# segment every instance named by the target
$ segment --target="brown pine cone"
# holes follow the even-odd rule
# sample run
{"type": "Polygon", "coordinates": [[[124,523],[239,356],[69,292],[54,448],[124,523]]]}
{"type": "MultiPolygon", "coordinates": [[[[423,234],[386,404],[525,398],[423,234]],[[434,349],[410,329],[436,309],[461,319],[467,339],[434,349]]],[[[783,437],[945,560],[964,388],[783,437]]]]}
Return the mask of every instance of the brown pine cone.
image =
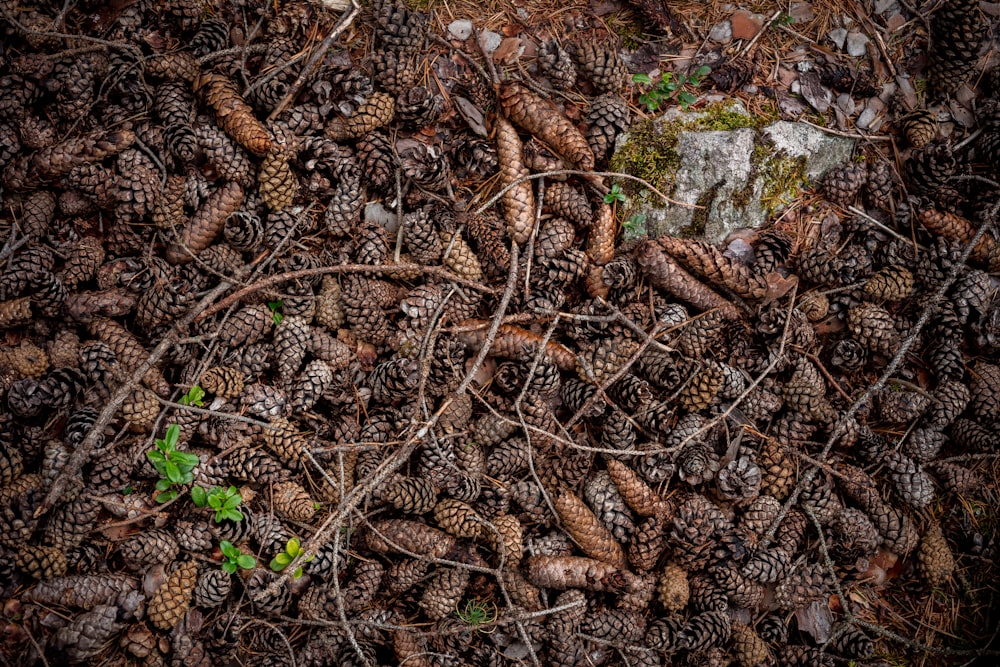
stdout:
{"type": "Polygon", "coordinates": [[[595,98],[592,102],[586,116],[588,126],[586,137],[599,163],[604,163],[615,145],[617,139],[622,133],[627,132],[630,125],[630,115],[627,103],[623,98],[615,94],[608,94],[595,98]]]}
{"type": "Polygon", "coordinates": [[[453,613],[457,609],[471,578],[470,571],[464,568],[453,567],[440,571],[426,586],[418,604],[428,617],[433,620],[439,620],[453,613]]]}
{"type": "Polygon", "coordinates": [[[750,627],[742,623],[734,622],[732,628],[733,653],[736,660],[742,667],[753,667],[766,663],[769,655],[767,645],[761,637],[750,627]]]}
{"type": "Polygon", "coordinates": [[[304,523],[311,521],[316,512],[316,508],[312,499],[303,487],[295,482],[288,481],[276,484],[273,489],[273,494],[272,498],[275,510],[279,515],[291,520],[304,523]]]}
{"type": "Polygon", "coordinates": [[[921,539],[918,554],[918,562],[921,572],[928,581],[932,587],[941,587],[952,575],[956,566],[955,559],[942,531],[940,524],[936,521],[930,521],[921,539]]]}
{"type": "Polygon", "coordinates": [[[253,110],[242,97],[234,84],[226,76],[212,72],[202,72],[195,82],[194,87],[206,104],[214,110],[216,119],[220,127],[240,145],[258,155],[264,155],[272,148],[272,139],[267,129],[255,116],[253,110]]]}
{"type": "Polygon", "coordinates": [[[557,90],[568,90],[576,83],[577,75],[576,68],[568,52],[561,47],[555,39],[543,41],[538,50],[538,63],[541,72],[557,90]]]}
{"type": "Polygon", "coordinates": [[[572,50],[575,61],[581,72],[589,78],[598,92],[605,93],[617,93],[625,87],[629,80],[629,72],[622,59],[617,48],[610,44],[601,44],[594,41],[587,40],[572,43],[572,50]]]}
{"type": "Polygon", "coordinates": [[[823,183],[824,192],[828,200],[838,205],[846,207],[851,204],[868,179],[868,171],[865,164],[849,163],[831,169],[824,178],[823,183]]]}
{"type": "Polygon", "coordinates": [[[219,188],[205,200],[182,230],[179,241],[169,246],[165,256],[171,263],[180,264],[192,261],[193,257],[207,249],[222,231],[227,218],[238,211],[243,202],[244,196],[243,190],[237,183],[229,182],[219,188]]]}
{"type": "Polygon", "coordinates": [[[894,318],[884,309],[871,303],[863,303],[849,310],[848,317],[848,327],[853,335],[863,344],[874,352],[886,357],[892,357],[895,353],[899,346],[899,335],[896,329],[894,318]]]}
{"type": "Polygon", "coordinates": [[[937,132],[937,115],[925,109],[917,109],[903,116],[899,121],[899,128],[909,144],[916,149],[920,149],[926,146],[935,139],[937,132]]]}
{"type": "Polygon", "coordinates": [[[298,187],[298,179],[291,169],[289,160],[294,150],[294,137],[288,136],[282,131],[274,132],[275,139],[271,148],[263,158],[258,176],[258,187],[261,198],[271,211],[279,211],[291,205],[295,197],[298,187]]]}
{"type": "Polygon", "coordinates": [[[626,562],[624,551],[611,533],[598,519],[582,500],[566,489],[553,495],[553,504],[563,523],[565,529],[579,545],[582,551],[592,557],[618,567],[624,567],[626,562]]]}
{"type": "Polygon", "coordinates": [[[67,571],[68,565],[65,553],[56,547],[43,545],[23,546],[14,557],[14,564],[24,572],[34,578],[44,580],[64,576],[67,571]]]}
{"type": "Polygon", "coordinates": [[[196,561],[190,560],[181,564],[154,593],[148,604],[147,613],[150,623],[161,630],[170,630],[181,620],[188,611],[197,580],[197,573],[198,567],[196,561]]]}
{"type": "Polygon", "coordinates": [[[369,96],[365,102],[356,108],[352,114],[345,118],[334,118],[328,121],[325,131],[327,137],[335,141],[349,140],[358,138],[388,124],[393,118],[395,111],[395,99],[391,95],[376,92],[369,96]]]}
{"type": "Polygon", "coordinates": [[[389,0],[379,0],[371,6],[376,23],[376,37],[385,47],[403,51],[415,51],[420,49],[423,44],[428,15],[408,9],[405,5],[389,0]]]}
{"type": "Polygon", "coordinates": [[[894,265],[882,269],[876,273],[865,283],[864,288],[865,296],[874,301],[898,301],[904,299],[912,293],[915,281],[912,273],[903,266],[894,265]]]}
{"type": "Polygon", "coordinates": [[[660,576],[658,587],[658,596],[665,609],[670,612],[680,612],[687,606],[689,598],[689,588],[687,572],[677,564],[669,563],[664,568],[660,576]]]}

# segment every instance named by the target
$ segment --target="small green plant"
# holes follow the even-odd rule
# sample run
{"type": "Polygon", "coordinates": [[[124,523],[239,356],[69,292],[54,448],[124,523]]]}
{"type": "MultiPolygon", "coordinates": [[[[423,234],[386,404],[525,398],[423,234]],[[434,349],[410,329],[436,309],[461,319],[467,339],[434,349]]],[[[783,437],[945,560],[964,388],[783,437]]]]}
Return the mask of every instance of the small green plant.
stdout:
{"type": "Polygon", "coordinates": [[[491,602],[477,598],[466,602],[465,606],[455,611],[459,620],[473,628],[478,628],[486,624],[492,623],[496,618],[496,607],[491,602]]]}
{"type": "Polygon", "coordinates": [[[185,395],[179,401],[180,405],[202,407],[204,404],[203,400],[205,396],[205,391],[198,385],[193,385],[185,395]]]}
{"type": "MultiPolygon", "coordinates": [[[[269,565],[272,570],[276,572],[281,572],[296,558],[304,553],[298,538],[292,537],[287,541],[284,551],[276,555],[271,561],[269,565]]],[[[293,577],[297,579],[302,576],[302,568],[298,567],[293,573],[293,577]]],[[[311,561],[313,557],[308,557],[305,562],[311,561]]]]}
{"type": "Polygon", "coordinates": [[[690,90],[698,87],[704,78],[712,70],[707,66],[701,66],[688,75],[667,72],[662,74],[659,81],[654,84],[652,78],[647,74],[640,73],[633,76],[633,82],[650,87],[647,91],[641,94],[638,99],[640,103],[645,105],[650,112],[656,112],[663,103],[670,99],[675,98],[682,108],[686,109],[697,100],[696,95],[690,90]]]}
{"type": "Polygon", "coordinates": [[[623,238],[627,241],[639,238],[645,237],[647,233],[646,226],[646,215],[641,213],[636,213],[628,218],[623,224],[623,238]]]}
{"type": "Polygon", "coordinates": [[[269,301],[268,306],[272,314],[272,319],[276,325],[282,323],[284,316],[281,311],[283,307],[283,300],[269,301]]]}
{"type": "Polygon", "coordinates": [[[782,12],[771,24],[773,26],[781,26],[779,25],[788,26],[794,24],[795,20],[794,17],[786,13],[782,12]]]}
{"type": "Polygon", "coordinates": [[[180,432],[180,428],[177,424],[173,424],[168,427],[164,439],[155,439],[155,449],[146,452],[146,456],[153,464],[162,477],[156,484],[156,488],[159,492],[155,498],[157,502],[164,503],[174,499],[178,494],[178,490],[172,487],[190,484],[193,480],[193,470],[199,463],[199,457],[193,454],[177,450],[180,432]]]}
{"type": "Polygon", "coordinates": [[[231,574],[235,573],[238,567],[249,570],[256,566],[256,561],[254,557],[248,554],[241,553],[240,549],[235,546],[229,541],[220,541],[220,549],[225,559],[221,565],[222,569],[231,574]]]}
{"type": "Polygon", "coordinates": [[[610,204],[617,202],[625,203],[626,197],[619,184],[614,184],[609,192],[603,198],[605,203],[610,204]]]}
{"type": "Polygon", "coordinates": [[[245,516],[237,509],[243,500],[241,495],[235,486],[230,486],[226,489],[215,487],[208,491],[201,487],[196,486],[191,489],[192,500],[196,506],[203,507],[208,506],[215,511],[215,521],[219,523],[225,520],[242,521],[245,516]]]}

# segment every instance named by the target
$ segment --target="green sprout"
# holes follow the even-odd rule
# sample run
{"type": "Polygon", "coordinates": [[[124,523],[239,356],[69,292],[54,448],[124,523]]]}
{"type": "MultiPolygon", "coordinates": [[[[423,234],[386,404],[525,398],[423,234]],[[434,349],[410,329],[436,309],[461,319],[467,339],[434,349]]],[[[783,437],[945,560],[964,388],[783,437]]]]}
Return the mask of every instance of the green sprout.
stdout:
{"type": "Polygon", "coordinates": [[[179,400],[180,405],[191,406],[201,407],[204,405],[203,400],[205,396],[205,391],[197,384],[192,386],[188,392],[179,400]]]}
{"type": "Polygon", "coordinates": [[[491,602],[477,598],[472,600],[467,601],[463,608],[456,610],[456,615],[463,623],[474,628],[478,628],[483,625],[491,623],[496,619],[496,607],[491,602]]]}
{"type": "Polygon", "coordinates": [[[269,301],[268,306],[272,314],[272,319],[276,325],[282,323],[284,316],[281,311],[283,307],[283,300],[269,301]]]}
{"type": "Polygon", "coordinates": [[[609,192],[603,198],[605,203],[612,204],[616,202],[620,202],[624,203],[626,201],[626,197],[619,184],[614,184],[609,192]]]}
{"type": "Polygon", "coordinates": [[[159,492],[155,498],[157,502],[164,503],[174,499],[178,494],[178,490],[172,487],[190,484],[193,480],[193,470],[200,462],[198,456],[187,452],[177,450],[180,432],[180,427],[176,424],[171,424],[166,431],[165,438],[155,440],[155,449],[146,452],[146,456],[153,464],[162,477],[156,484],[156,488],[159,492]]]}
{"type": "MultiPolygon", "coordinates": [[[[296,558],[304,553],[298,538],[292,537],[287,541],[284,551],[276,555],[270,562],[269,567],[276,572],[281,572],[296,558]]],[[[293,577],[297,579],[302,576],[302,567],[298,567],[293,573],[293,577]]],[[[311,556],[305,560],[308,562],[314,558],[311,556]]]]}
{"type": "Polygon", "coordinates": [[[787,26],[792,25],[795,21],[794,17],[786,13],[782,12],[772,23],[771,26],[776,26],[780,25],[787,26]]]}
{"type": "Polygon", "coordinates": [[[226,489],[215,487],[208,491],[201,487],[195,487],[191,489],[192,500],[197,507],[205,507],[206,505],[215,510],[215,521],[219,523],[225,520],[231,520],[237,522],[242,521],[245,515],[237,509],[243,501],[242,497],[236,487],[230,486],[226,489]]]}
{"type": "Polygon", "coordinates": [[[646,236],[647,232],[645,224],[646,222],[646,215],[641,213],[637,213],[629,217],[623,224],[623,236],[626,241],[644,237],[646,236]]]}
{"type": "Polygon", "coordinates": [[[649,90],[641,94],[638,99],[651,112],[657,111],[663,103],[670,99],[675,98],[682,108],[686,109],[698,99],[688,88],[697,88],[712,69],[707,66],[701,66],[688,75],[667,72],[662,74],[659,81],[655,83],[649,75],[641,73],[633,75],[632,81],[645,86],[650,86],[649,90]]]}
{"type": "Polygon", "coordinates": [[[221,541],[219,546],[222,553],[225,558],[221,566],[224,571],[231,574],[235,573],[238,567],[248,570],[256,567],[256,561],[254,557],[248,554],[242,554],[241,550],[228,541],[221,541]]]}

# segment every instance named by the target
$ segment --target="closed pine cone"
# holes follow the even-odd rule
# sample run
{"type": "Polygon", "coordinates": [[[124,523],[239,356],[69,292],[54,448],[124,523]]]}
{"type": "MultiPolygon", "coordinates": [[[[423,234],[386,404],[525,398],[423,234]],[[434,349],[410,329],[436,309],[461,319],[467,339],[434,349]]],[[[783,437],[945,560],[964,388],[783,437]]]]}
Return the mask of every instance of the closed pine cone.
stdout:
{"type": "Polygon", "coordinates": [[[161,630],[170,630],[181,620],[188,611],[197,580],[197,563],[192,560],[185,562],[178,567],[156,591],[150,600],[147,609],[147,613],[150,623],[161,630]]]}
{"type": "Polygon", "coordinates": [[[845,207],[851,204],[867,180],[868,172],[866,165],[850,163],[831,169],[825,177],[823,184],[825,194],[828,200],[834,203],[845,207]]]}
{"type": "Polygon", "coordinates": [[[279,483],[274,486],[274,506],[277,513],[292,520],[307,523],[312,519],[316,511],[315,505],[309,495],[301,485],[295,482],[288,481],[279,483]]]}
{"type": "Polygon", "coordinates": [[[955,570],[956,564],[953,554],[943,534],[940,524],[936,521],[932,521],[928,526],[921,540],[918,555],[918,563],[921,571],[932,587],[940,587],[949,579],[955,570]]]}
{"type": "Polygon", "coordinates": [[[687,572],[678,565],[672,563],[665,566],[659,580],[658,587],[659,599],[667,611],[674,612],[682,611],[687,605],[690,593],[687,572]]]}

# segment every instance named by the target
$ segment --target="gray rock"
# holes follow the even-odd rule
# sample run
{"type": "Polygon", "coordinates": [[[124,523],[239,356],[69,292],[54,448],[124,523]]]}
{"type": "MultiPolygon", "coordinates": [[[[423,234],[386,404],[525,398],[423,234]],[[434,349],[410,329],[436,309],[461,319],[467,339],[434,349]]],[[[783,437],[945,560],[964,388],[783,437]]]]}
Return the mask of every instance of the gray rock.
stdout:
{"type": "MultiPolygon", "coordinates": [[[[807,181],[816,181],[832,167],[849,159],[853,149],[854,140],[832,135],[809,125],[784,121],[775,122],[760,130],[734,122],[731,130],[699,129],[708,113],[683,113],[672,110],[655,121],[651,129],[662,137],[677,136],[673,148],[677,166],[675,176],[660,184],[664,193],[678,204],[667,205],[648,191],[633,193],[626,215],[642,214],[651,237],[667,234],[699,238],[718,244],[734,229],[761,226],[776,209],[792,200],[807,181]]],[[[625,156],[647,144],[631,145],[628,134],[619,138],[616,151],[625,156]]],[[[736,104],[726,108],[747,115],[741,104],[736,104]]],[[[655,150],[664,151],[663,145],[655,150]]]]}
{"type": "Polygon", "coordinates": [[[849,56],[856,57],[860,57],[866,55],[866,48],[870,38],[859,32],[851,31],[846,38],[846,49],[849,56]]]}
{"type": "Polygon", "coordinates": [[[448,28],[449,36],[454,39],[462,41],[466,40],[472,35],[473,29],[473,25],[471,20],[455,20],[449,24],[448,28]]]}
{"type": "Polygon", "coordinates": [[[493,53],[500,45],[503,39],[501,35],[492,31],[483,31],[480,35],[480,39],[483,50],[488,54],[493,53]]]}
{"type": "Polygon", "coordinates": [[[844,47],[848,32],[845,28],[839,28],[832,30],[828,33],[828,37],[834,42],[838,49],[843,49],[844,47]]]}
{"type": "Polygon", "coordinates": [[[727,44],[732,41],[732,26],[731,21],[727,20],[715,25],[709,33],[709,40],[713,41],[719,44],[727,44]]]}

